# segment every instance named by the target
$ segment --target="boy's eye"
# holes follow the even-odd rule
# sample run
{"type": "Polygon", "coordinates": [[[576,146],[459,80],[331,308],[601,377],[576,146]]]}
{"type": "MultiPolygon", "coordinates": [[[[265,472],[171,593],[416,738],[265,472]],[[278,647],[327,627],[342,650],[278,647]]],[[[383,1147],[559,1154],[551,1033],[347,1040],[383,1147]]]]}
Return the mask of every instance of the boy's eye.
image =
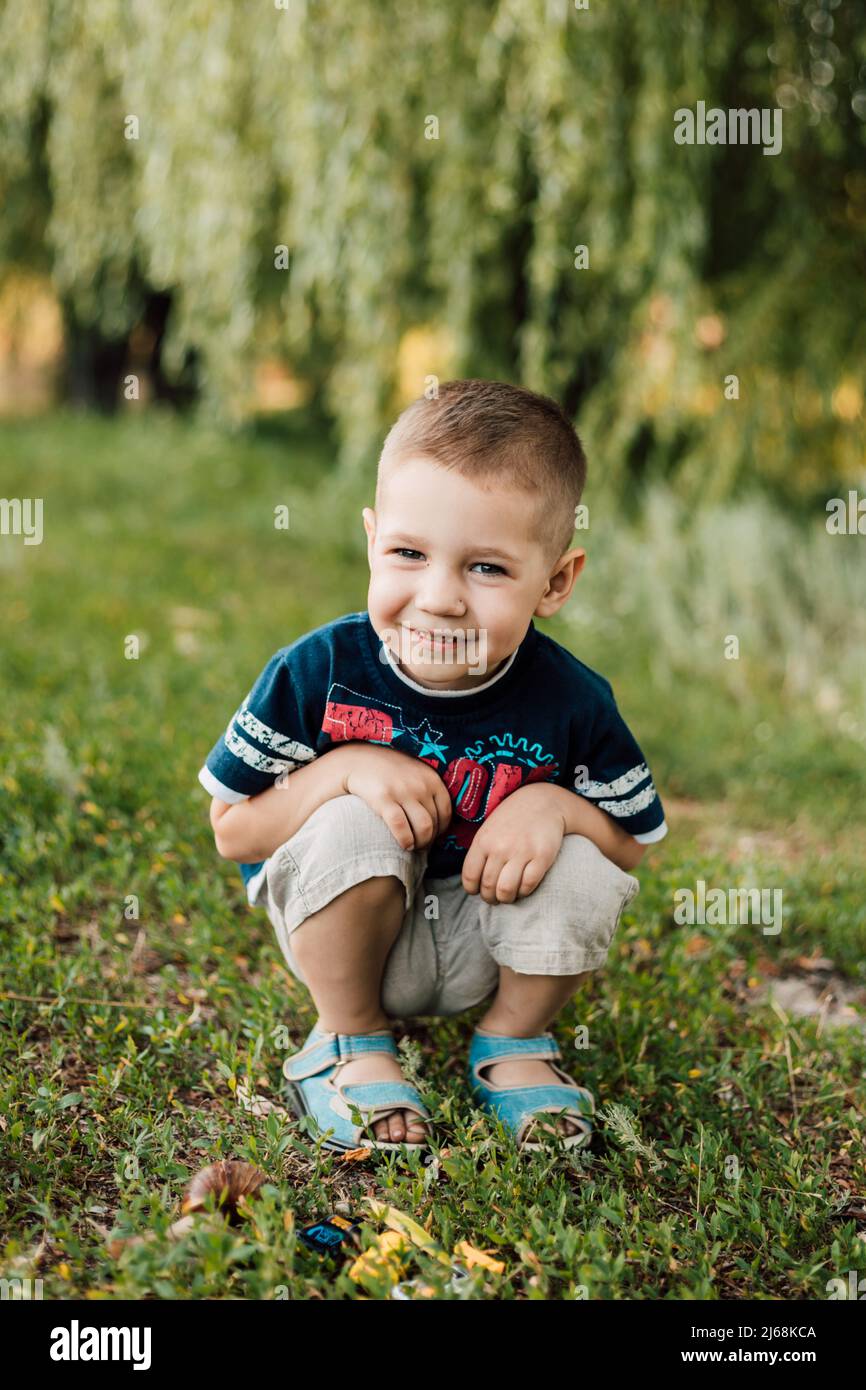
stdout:
{"type": "MultiPolygon", "coordinates": [[[[485,562],[477,562],[470,568],[479,569],[488,577],[498,574],[504,574],[505,572],[502,566],[485,562]]],[[[423,552],[407,547],[394,548],[393,553],[408,560],[416,560],[424,558],[423,552]]]]}

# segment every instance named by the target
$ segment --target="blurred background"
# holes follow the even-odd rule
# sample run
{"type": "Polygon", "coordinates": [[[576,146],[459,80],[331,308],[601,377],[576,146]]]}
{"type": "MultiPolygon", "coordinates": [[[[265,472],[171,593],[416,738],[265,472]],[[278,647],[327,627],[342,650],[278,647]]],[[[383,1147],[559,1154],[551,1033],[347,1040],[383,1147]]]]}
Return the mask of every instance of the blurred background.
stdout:
{"type": "Polygon", "coordinates": [[[578,10],[571,0],[505,0],[409,6],[369,0],[344,10],[311,3],[85,0],[1,9],[0,397],[5,412],[44,411],[61,402],[127,414],[164,401],[230,424],[313,399],[334,424],[344,462],[369,460],[397,404],[420,393],[426,374],[501,376],[556,395],[591,437],[596,467],[622,487],[650,475],[676,479],[685,496],[723,498],[746,480],[763,480],[784,500],[813,499],[862,480],[863,291],[866,206],[866,15],[853,0],[690,1],[662,7],[625,1],[578,10]],[[755,146],[675,146],[672,113],[701,99],[709,106],[783,109],[783,151],[767,157],[755,146]],[[719,389],[727,373],[740,377],[740,401],[731,409],[719,389]],[[138,400],[123,396],[128,373],[140,379],[138,400]],[[574,269],[576,245],[588,247],[588,269],[574,269]]]}

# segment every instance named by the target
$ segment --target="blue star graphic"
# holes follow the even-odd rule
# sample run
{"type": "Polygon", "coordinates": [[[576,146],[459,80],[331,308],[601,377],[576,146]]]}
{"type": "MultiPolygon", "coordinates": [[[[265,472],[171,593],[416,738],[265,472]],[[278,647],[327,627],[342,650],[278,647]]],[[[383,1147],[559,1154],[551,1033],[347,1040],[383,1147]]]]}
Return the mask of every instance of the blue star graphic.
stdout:
{"type": "Polygon", "coordinates": [[[418,755],[419,757],[432,756],[444,760],[446,755],[446,746],[439,741],[443,734],[431,726],[429,720],[425,718],[418,726],[406,726],[406,732],[413,736],[421,745],[418,755]]]}

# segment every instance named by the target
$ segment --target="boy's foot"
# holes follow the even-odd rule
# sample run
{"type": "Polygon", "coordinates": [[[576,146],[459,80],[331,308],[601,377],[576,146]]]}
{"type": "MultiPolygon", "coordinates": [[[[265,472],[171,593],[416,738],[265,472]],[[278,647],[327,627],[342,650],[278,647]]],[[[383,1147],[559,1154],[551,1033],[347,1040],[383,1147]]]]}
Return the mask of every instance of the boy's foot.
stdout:
{"type": "MultiPolygon", "coordinates": [[[[340,1068],[339,1083],[377,1081],[406,1080],[398,1060],[387,1053],[375,1052],[348,1061],[340,1068]]],[[[377,1139],[386,1142],[423,1143],[427,1137],[427,1127],[414,1111],[396,1110],[391,1114],[381,1118],[373,1124],[373,1133],[377,1139]]]]}
{"type": "MultiPolygon", "coordinates": [[[[549,1063],[541,1059],[520,1059],[501,1062],[485,1066],[483,1073],[484,1079],[496,1085],[509,1086],[526,1086],[556,1084],[562,1084],[562,1078],[558,1076],[549,1063]]],[[[535,1128],[551,1133],[567,1136],[578,1132],[579,1126],[569,1117],[557,1116],[548,1121],[536,1120],[535,1128]]],[[[531,1131],[527,1138],[532,1138],[531,1131]]]]}

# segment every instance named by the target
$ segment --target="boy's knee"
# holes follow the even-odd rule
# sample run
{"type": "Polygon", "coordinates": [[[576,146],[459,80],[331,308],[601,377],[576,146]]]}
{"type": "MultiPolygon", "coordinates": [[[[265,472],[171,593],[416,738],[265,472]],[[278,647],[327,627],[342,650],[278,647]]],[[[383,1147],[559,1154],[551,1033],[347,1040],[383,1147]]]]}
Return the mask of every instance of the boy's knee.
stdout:
{"type": "Polygon", "coordinates": [[[510,904],[482,905],[481,928],[493,958],[519,972],[533,974],[572,974],[602,966],[624,909],[639,890],[639,882],[605,857],[593,842],[582,836],[566,835],[556,860],[533,893],[510,904]]]}
{"type": "Polygon", "coordinates": [[[342,894],[340,898],[348,898],[351,894],[353,905],[366,906],[373,908],[379,908],[394,901],[403,902],[405,890],[403,883],[396,875],[377,875],[359,881],[342,894]]]}
{"type": "Polygon", "coordinates": [[[317,929],[328,906],[340,899],[347,921],[363,930],[374,930],[377,922],[385,933],[398,924],[410,904],[424,868],[423,852],[403,851],[379,817],[356,795],[342,795],[322,804],[295,834],[274,852],[267,865],[265,897],[268,913],[291,969],[305,983],[304,974],[296,969],[298,954],[306,958],[308,943],[314,952],[323,940],[317,929]]]}
{"type": "Polygon", "coordinates": [[[362,798],[352,793],[344,793],[325,801],[310,815],[305,823],[305,827],[327,828],[333,830],[345,827],[356,831],[360,828],[374,828],[374,822],[382,824],[381,820],[362,798]]]}
{"type": "Polygon", "coordinates": [[[336,904],[346,906],[350,903],[354,913],[363,912],[365,908],[378,910],[387,905],[393,900],[404,901],[405,889],[402,880],[394,874],[378,874],[373,876],[358,879],[340,892],[335,894],[313,914],[305,920],[308,920],[336,904]]]}
{"type": "Polygon", "coordinates": [[[541,884],[541,889],[549,879],[549,887],[577,888],[583,898],[593,898],[623,906],[632,900],[640,888],[639,881],[606,857],[593,841],[581,835],[569,834],[564,837],[560,852],[541,884]]]}
{"type": "Polygon", "coordinates": [[[378,933],[386,928],[396,930],[401,926],[404,907],[404,884],[395,875],[384,875],[361,880],[333,898],[317,911],[312,913],[295,927],[291,935],[292,945],[295,955],[303,956],[305,947],[314,941],[316,927],[325,914],[336,925],[340,919],[332,915],[333,908],[344,915],[346,927],[353,935],[368,928],[378,933]],[[388,915],[391,910],[395,910],[395,916],[388,915]]]}

